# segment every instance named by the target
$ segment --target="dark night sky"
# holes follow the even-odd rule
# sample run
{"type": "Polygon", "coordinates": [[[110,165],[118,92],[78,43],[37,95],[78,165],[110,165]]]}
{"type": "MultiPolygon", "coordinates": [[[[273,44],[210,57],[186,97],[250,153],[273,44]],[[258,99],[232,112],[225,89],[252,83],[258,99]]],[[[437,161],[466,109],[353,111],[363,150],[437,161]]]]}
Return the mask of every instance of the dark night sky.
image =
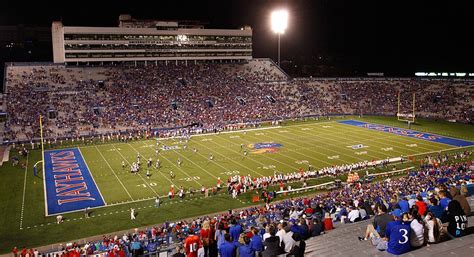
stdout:
{"type": "Polygon", "coordinates": [[[382,0],[376,1],[354,0],[305,0],[275,1],[263,0],[177,1],[140,0],[92,1],[37,1],[26,4],[22,1],[2,1],[0,12],[0,25],[29,24],[27,25],[50,26],[51,21],[61,19],[66,26],[116,26],[119,13],[129,13],[135,18],[173,20],[187,19],[209,22],[208,28],[237,28],[248,23],[254,30],[254,57],[275,57],[277,41],[269,26],[269,15],[271,10],[280,7],[288,8],[290,15],[289,29],[282,39],[282,59],[313,61],[318,57],[336,59],[336,65],[348,70],[411,73],[418,71],[457,71],[474,72],[474,39],[474,19],[472,3],[457,1],[392,1],[382,0]]]}

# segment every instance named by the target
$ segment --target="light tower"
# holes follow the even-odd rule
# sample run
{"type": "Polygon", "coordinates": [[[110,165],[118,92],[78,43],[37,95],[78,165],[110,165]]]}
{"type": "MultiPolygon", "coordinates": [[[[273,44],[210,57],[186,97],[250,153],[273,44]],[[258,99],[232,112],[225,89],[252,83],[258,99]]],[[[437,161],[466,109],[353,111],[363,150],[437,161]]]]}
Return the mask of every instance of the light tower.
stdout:
{"type": "Polygon", "coordinates": [[[288,22],[288,12],[285,10],[277,10],[272,12],[271,17],[271,26],[273,31],[278,34],[278,66],[280,66],[280,38],[281,34],[283,34],[287,28],[288,22]]]}

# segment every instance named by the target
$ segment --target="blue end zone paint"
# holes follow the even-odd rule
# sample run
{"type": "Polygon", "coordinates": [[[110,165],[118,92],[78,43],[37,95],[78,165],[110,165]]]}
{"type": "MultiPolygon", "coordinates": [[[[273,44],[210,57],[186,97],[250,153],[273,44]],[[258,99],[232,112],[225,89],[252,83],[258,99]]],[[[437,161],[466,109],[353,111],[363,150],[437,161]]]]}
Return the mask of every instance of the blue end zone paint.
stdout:
{"type": "Polygon", "coordinates": [[[387,126],[378,124],[374,124],[353,120],[347,120],[343,121],[338,121],[338,123],[360,127],[369,129],[374,130],[381,131],[398,135],[403,136],[434,142],[441,143],[457,147],[461,147],[470,146],[474,145],[474,142],[453,138],[446,137],[438,135],[432,134],[411,130],[394,127],[387,126]]]}
{"type": "Polygon", "coordinates": [[[87,207],[97,207],[104,206],[105,203],[96,185],[78,148],[71,148],[69,149],[53,150],[44,152],[44,161],[45,183],[47,210],[47,215],[51,215],[84,209],[87,207]]]}

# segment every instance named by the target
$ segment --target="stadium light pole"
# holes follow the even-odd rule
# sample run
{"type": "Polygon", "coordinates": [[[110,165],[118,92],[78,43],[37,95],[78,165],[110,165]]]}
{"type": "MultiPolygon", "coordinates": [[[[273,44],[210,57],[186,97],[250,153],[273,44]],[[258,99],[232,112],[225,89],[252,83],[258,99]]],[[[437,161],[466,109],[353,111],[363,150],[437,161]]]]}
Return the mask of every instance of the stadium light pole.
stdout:
{"type": "Polygon", "coordinates": [[[272,29],[278,36],[278,66],[280,66],[280,40],[281,34],[283,34],[287,28],[288,22],[288,12],[285,10],[277,10],[272,12],[271,17],[271,25],[272,29]]]}

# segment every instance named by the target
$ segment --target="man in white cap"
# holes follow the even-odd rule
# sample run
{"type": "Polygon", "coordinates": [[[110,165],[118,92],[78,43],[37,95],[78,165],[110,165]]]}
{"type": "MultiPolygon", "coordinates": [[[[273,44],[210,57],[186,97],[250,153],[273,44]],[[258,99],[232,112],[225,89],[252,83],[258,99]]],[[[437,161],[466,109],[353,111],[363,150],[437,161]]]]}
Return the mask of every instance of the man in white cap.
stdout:
{"type": "Polygon", "coordinates": [[[135,209],[133,208],[131,208],[131,214],[130,212],[131,216],[131,220],[135,220],[136,219],[135,214],[135,209]]]}

